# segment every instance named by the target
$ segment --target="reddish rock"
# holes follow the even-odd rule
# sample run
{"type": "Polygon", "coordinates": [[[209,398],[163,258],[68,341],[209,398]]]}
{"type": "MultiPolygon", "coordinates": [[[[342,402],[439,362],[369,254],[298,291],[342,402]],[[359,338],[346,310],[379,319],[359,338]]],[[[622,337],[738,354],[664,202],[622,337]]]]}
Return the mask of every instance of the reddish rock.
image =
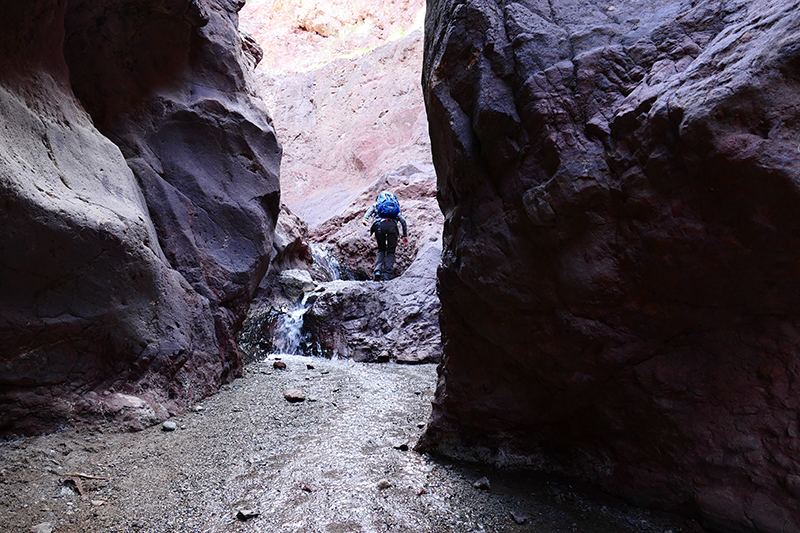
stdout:
{"type": "MultiPolygon", "coordinates": [[[[367,361],[395,361],[409,363],[438,361],[441,354],[435,274],[441,251],[442,215],[436,203],[437,185],[430,154],[430,145],[419,79],[421,74],[422,36],[418,30],[404,38],[383,45],[358,57],[342,58],[313,71],[290,76],[273,76],[268,62],[261,67],[260,86],[275,113],[276,130],[286,150],[281,167],[282,199],[293,212],[308,223],[307,240],[320,245],[338,260],[347,279],[371,280],[377,247],[374,238],[360,220],[381,190],[390,189],[398,196],[409,231],[409,245],[398,244],[395,268],[396,279],[389,283],[323,283],[318,293],[309,295],[311,310],[304,316],[304,327],[311,343],[324,355],[367,361]]],[[[265,304],[252,310],[250,322],[268,327],[257,328],[246,325],[244,349],[256,355],[272,336],[275,312],[282,293],[272,272],[264,279],[259,300],[265,304]]],[[[253,17],[254,10],[245,8],[251,29],[262,19],[253,17]]],[[[313,267],[306,267],[316,281],[328,281],[313,267]]],[[[303,267],[284,265],[275,270],[303,267]]],[[[327,7],[338,9],[337,1],[327,7]]]]}
{"type": "Polygon", "coordinates": [[[309,243],[308,227],[306,223],[292,212],[286,205],[282,204],[275,229],[273,241],[273,250],[270,263],[269,273],[278,273],[285,270],[298,269],[310,270],[313,265],[313,255],[309,243]]]}
{"type": "Polygon", "coordinates": [[[262,103],[256,97],[248,72],[255,62],[253,47],[241,40],[236,27],[240,1],[136,0],[121,2],[37,0],[23,3],[4,2],[0,8],[0,125],[0,169],[3,206],[0,217],[0,431],[37,431],[80,419],[105,418],[109,412],[134,427],[160,420],[205,396],[241,372],[241,358],[232,338],[268,265],[273,227],[278,213],[278,165],[281,151],[262,103]],[[102,393],[110,390],[125,394],[126,399],[102,393]]]}
{"type": "Polygon", "coordinates": [[[273,362],[273,367],[277,369],[286,369],[287,367],[286,363],[282,361],[277,361],[273,362]]]}
{"type": "Polygon", "coordinates": [[[800,525],[793,479],[800,471],[800,442],[797,437],[800,329],[795,302],[800,287],[798,158],[800,110],[800,11],[795,2],[663,1],[614,3],[615,9],[576,0],[514,2],[440,0],[429,4],[423,81],[439,185],[438,197],[445,216],[444,248],[439,278],[445,352],[432,417],[420,448],[503,464],[520,463],[581,476],[637,503],[687,512],[715,531],[799,531],[800,525]]]}
{"type": "MultiPolygon", "coordinates": [[[[368,188],[374,188],[383,175],[401,173],[409,164],[422,171],[431,165],[430,144],[422,94],[419,82],[421,72],[422,34],[415,31],[406,38],[385,44],[364,55],[334,61],[316,70],[288,77],[275,76],[267,67],[259,69],[259,84],[270,109],[274,109],[277,134],[284,146],[285,156],[281,163],[282,199],[293,212],[309,224],[311,231],[331,218],[339,216],[368,188]]],[[[431,188],[435,191],[435,178],[430,172],[431,188]]],[[[404,199],[419,199],[413,194],[404,199]]]]}
{"type": "Polygon", "coordinates": [[[297,389],[289,389],[284,392],[284,399],[290,403],[295,403],[304,402],[306,399],[306,395],[301,391],[297,389]]]}

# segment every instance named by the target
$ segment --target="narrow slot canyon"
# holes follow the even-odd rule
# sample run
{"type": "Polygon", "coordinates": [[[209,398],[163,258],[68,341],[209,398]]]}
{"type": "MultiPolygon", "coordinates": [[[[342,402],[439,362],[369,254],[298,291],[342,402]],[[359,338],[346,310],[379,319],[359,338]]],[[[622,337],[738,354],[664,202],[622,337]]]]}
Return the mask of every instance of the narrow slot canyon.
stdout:
{"type": "Polygon", "coordinates": [[[537,533],[800,533],[800,358],[798,219],[800,152],[800,4],[797,0],[512,0],[30,0],[0,0],[0,395],[0,531],[28,532],[537,533]],[[397,196],[400,216],[378,209],[386,190],[397,196]]]}

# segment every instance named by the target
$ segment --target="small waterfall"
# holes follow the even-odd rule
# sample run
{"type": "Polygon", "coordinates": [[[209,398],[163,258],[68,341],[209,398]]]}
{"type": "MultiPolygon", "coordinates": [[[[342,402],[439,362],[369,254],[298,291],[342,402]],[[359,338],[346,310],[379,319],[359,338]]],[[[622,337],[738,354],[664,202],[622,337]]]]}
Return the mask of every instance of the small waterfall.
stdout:
{"type": "MultiPolygon", "coordinates": [[[[255,361],[272,354],[302,355],[328,357],[318,342],[311,338],[311,334],[304,329],[304,322],[306,314],[315,301],[314,297],[308,298],[312,293],[307,292],[305,297],[293,306],[287,306],[283,303],[276,302],[261,308],[246,319],[240,332],[237,337],[237,341],[247,361],[255,361]]],[[[312,244],[311,249],[314,262],[311,275],[316,279],[325,279],[329,281],[346,280],[353,280],[354,276],[347,268],[342,266],[330,250],[324,246],[312,244]]]]}
{"type": "Polygon", "coordinates": [[[329,281],[345,280],[354,281],[356,277],[350,269],[340,263],[328,246],[323,245],[311,244],[311,249],[314,262],[314,269],[318,274],[322,274],[329,281]]]}
{"type": "Polygon", "coordinates": [[[306,335],[303,331],[303,320],[308,308],[304,307],[298,307],[293,310],[279,314],[276,318],[271,345],[273,353],[279,353],[295,355],[303,355],[303,349],[306,339],[306,335]]]}

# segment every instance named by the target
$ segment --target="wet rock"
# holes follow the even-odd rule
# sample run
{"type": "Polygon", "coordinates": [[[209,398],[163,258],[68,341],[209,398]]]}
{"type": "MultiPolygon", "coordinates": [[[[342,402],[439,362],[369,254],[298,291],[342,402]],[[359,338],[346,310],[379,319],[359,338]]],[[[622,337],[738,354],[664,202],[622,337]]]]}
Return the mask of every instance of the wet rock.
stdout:
{"type": "Polygon", "coordinates": [[[276,369],[286,369],[287,367],[286,363],[282,361],[274,361],[272,366],[276,369]]]}
{"type": "Polygon", "coordinates": [[[481,490],[491,490],[490,480],[486,477],[482,477],[473,483],[473,487],[474,487],[481,490]]]}
{"type": "Polygon", "coordinates": [[[169,432],[171,431],[175,431],[178,427],[176,423],[172,421],[164,421],[162,425],[162,430],[165,431],[169,432]]]}
{"type": "Polygon", "coordinates": [[[306,400],[306,394],[300,390],[296,389],[289,389],[284,392],[284,397],[288,402],[293,403],[302,402],[306,400]]]}
{"type": "Polygon", "coordinates": [[[296,301],[302,298],[305,292],[313,291],[316,287],[316,285],[308,271],[304,270],[287,270],[279,273],[279,282],[284,292],[291,300],[296,301]]]}
{"type": "Polygon", "coordinates": [[[275,229],[273,241],[273,251],[270,263],[269,273],[278,273],[289,270],[310,270],[313,265],[313,255],[309,245],[307,224],[293,213],[286,205],[282,203],[275,229]]]}
{"type": "Polygon", "coordinates": [[[441,354],[441,340],[438,322],[439,304],[436,294],[435,274],[441,250],[438,238],[423,244],[417,259],[403,275],[387,283],[334,282],[320,284],[324,289],[310,307],[305,319],[306,328],[324,355],[351,359],[361,362],[375,362],[396,361],[402,363],[437,362],[441,354]]]}
{"type": "Polygon", "coordinates": [[[616,2],[614,12],[571,0],[517,2],[437,0],[428,4],[423,82],[445,226],[439,281],[444,354],[432,418],[421,448],[500,464],[510,457],[589,480],[617,494],[646,505],[699,510],[705,527],[720,531],[800,529],[795,500],[783,484],[787,472],[797,473],[797,440],[789,435],[796,416],[800,371],[794,355],[800,338],[796,307],[788,296],[800,287],[800,200],[797,125],[800,121],[800,17],[794,4],[654,0],[644,12],[635,2],[616,2]]]}
{"type": "Polygon", "coordinates": [[[243,509],[238,511],[237,512],[237,519],[241,521],[246,521],[257,517],[261,514],[259,511],[252,509],[243,509]]]}

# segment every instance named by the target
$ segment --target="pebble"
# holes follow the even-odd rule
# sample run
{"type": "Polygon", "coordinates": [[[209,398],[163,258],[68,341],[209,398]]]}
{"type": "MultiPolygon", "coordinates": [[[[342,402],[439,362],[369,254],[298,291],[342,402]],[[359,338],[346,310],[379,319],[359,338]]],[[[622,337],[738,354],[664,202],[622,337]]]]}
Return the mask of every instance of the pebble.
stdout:
{"type": "Polygon", "coordinates": [[[399,441],[393,444],[393,448],[402,451],[408,451],[409,449],[408,443],[405,441],[399,441]]]}
{"type": "Polygon", "coordinates": [[[527,516],[521,513],[513,512],[515,511],[510,511],[510,514],[515,523],[519,524],[520,525],[524,524],[527,519],[527,516]]]}
{"type": "Polygon", "coordinates": [[[489,479],[486,477],[482,477],[473,483],[473,487],[474,487],[481,490],[490,490],[491,488],[489,479]]]}
{"type": "Polygon", "coordinates": [[[287,367],[286,363],[282,361],[277,361],[273,362],[273,367],[277,369],[286,369],[287,367]]]}
{"type": "Polygon", "coordinates": [[[165,421],[162,425],[162,430],[165,431],[172,431],[176,430],[178,426],[175,422],[171,421],[165,421]]]}
{"type": "Polygon", "coordinates": [[[51,533],[55,530],[51,522],[45,522],[32,527],[31,527],[30,531],[33,533],[51,533]]]}
{"type": "Polygon", "coordinates": [[[392,487],[392,483],[389,481],[385,479],[378,481],[377,488],[380,490],[384,490],[389,488],[392,487]]]}
{"type": "Polygon", "coordinates": [[[311,364],[307,364],[307,369],[311,370],[315,369],[315,366],[311,364]]]}
{"type": "Polygon", "coordinates": [[[287,401],[291,403],[302,402],[306,400],[305,394],[301,391],[297,389],[289,389],[284,392],[284,397],[287,401]]]}
{"type": "Polygon", "coordinates": [[[250,509],[242,509],[237,512],[237,518],[241,521],[245,521],[259,516],[260,513],[256,510],[250,509]]]}

